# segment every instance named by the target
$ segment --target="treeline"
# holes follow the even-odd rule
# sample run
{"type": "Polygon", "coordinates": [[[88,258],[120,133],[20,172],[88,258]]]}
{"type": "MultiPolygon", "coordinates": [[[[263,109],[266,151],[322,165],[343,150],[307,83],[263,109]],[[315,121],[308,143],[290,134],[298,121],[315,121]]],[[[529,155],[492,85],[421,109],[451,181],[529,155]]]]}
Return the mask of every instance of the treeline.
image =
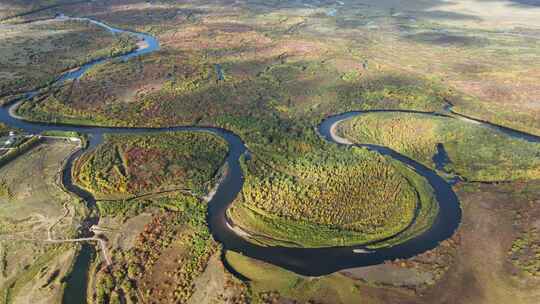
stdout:
{"type": "Polygon", "coordinates": [[[421,109],[425,111],[438,111],[445,106],[445,99],[452,94],[448,89],[433,81],[410,76],[411,75],[396,73],[395,70],[392,74],[384,73],[378,73],[357,79],[341,86],[338,92],[338,100],[344,106],[350,109],[421,109]]]}

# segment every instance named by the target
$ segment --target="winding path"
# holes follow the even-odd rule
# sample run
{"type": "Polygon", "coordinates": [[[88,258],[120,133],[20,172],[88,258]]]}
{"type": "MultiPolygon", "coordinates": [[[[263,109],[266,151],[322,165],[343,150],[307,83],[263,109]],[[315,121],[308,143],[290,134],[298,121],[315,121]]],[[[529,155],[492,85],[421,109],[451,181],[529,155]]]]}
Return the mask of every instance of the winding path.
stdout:
{"type": "MultiPolygon", "coordinates": [[[[352,246],[317,248],[265,247],[248,242],[242,235],[237,234],[231,224],[227,222],[226,210],[241,191],[243,184],[243,173],[240,166],[240,157],[246,153],[247,149],[239,136],[223,128],[195,126],[183,126],[163,128],[139,128],[101,127],[40,123],[25,121],[23,117],[14,116],[14,110],[19,103],[38,94],[34,91],[26,93],[24,98],[0,109],[0,121],[10,126],[35,134],[50,130],[63,131],[73,131],[88,135],[89,141],[88,147],[78,150],[69,157],[62,175],[62,180],[65,187],[85,200],[89,208],[95,209],[95,200],[92,195],[74,184],[71,177],[72,164],[80,155],[102,143],[104,134],[151,133],[186,131],[209,132],[221,137],[228,142],[229,152],[226,159],[228,170],[217,187],[208,204],[208,224],[214,238],[223,244],[224,249],[240,252],[247,256],[271,263],[304,275],[317,276],[327,274],[347,268],[378,264],[391,259],[410,257],[434,248],[442,241],[452,236],[461,221],[461,211],[458,199],[450,184],[431,169],[397,152],[386,147],[364,144],[356,144],[401,162],[426,179],[435,191],[435,196],[439,204],[439,212],[432,226],[423,233],[396,246],[369,251],[363,250],[364,246],[352,246]]],[[[320,123],[317,129],[320,135],[331,143],[348,146],[355,145],[343,138],[336,136],[335,129],[340,122],[367,112],[359,111],[345,113],[329,117],[320,123]]],[[[155,38],[149,35],[121,30],[87,18],[76,18],[82,21],[86,20],[114,32],[128,32],[145,42],[138,49],[128,54],[116,57],[125,60],[158,50],[160,45],[155,38]]],[[[86,64],[75,70],[61,75],[53,85],[58,85],[65,81],[78,78],[92,66],[112,58],[97,60],[86,64]]],[[[98,219],[95,215],[86,220],[80,239],[95,240],[89,228],[97,223],[98,219]]],[[[509,135],[522,137],[527,134],[502,127],[487,124],[495,128],[503,128],[509,135]]],[[[451,117],[446,114],[415,112],[430,115],[451,117]]]]}

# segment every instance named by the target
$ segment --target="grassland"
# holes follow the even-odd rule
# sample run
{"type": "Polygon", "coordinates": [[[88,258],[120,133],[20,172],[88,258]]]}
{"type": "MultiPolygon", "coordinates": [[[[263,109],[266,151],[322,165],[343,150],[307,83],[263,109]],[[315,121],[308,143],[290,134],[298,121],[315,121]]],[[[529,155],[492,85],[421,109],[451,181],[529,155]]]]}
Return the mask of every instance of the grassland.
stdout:
{"type": "Polygon", "coordinates": [[[540,276],[540,239],[536,226],[529,231],[526,231],[523,235],[517,238],[513,241],[511,250],[509,252],[513,265],[525,272],[533,276],[540,276]]]}
{"type": "Polygon", "coordinates": [[[513,222],[517,230],[512,241],[511,247],[508,249],[507,258],[513,267],[515,276],[519,278],[531,279],[536,279],[540,278],[540,222],[538,218],[540,211],[538,207],[539,202],[535,196],[539,188],[538,183],[533,183],[520,187],[517,191],[523,200],[529,200],[527,204],[524,204],[523,208],[515,210],[513,222]]]}
{"type": "Polygon", "coordinates": [[[512,138],[500,132],[466,121],[458,119],[409,113],[380,113],[367,113],[342,123],[339,131],[346,137],[351,139],[355,142],[376,144],[389,147],[412,158],[420,161],[430,167],[437,168],[433,158],[437,152],[437,144],[442,144],[450,160],[445,166],[444,170],[455,173],[469,180],[482,181],[492,181],[540,178],[540,144],[512,138]]]}
{"type": "MultiPolygon", "coordinates": [[[[1,168],[4,187],[11,194],[1,198],[2,204],[2,232],[11,234],[16,233],[23,237],[33,238],[38,237],[47,237],[47,227],[57,221],[65,212],[65,208],[69,209],[73,217],[76,210],[72,197],[63,191],[58,184],[57,180],[64,158],[76,147],[72,144],[59,140],[48,140],[33,148],[1,168]],[[21,174],[21,172],[35,172],[30,176],[21,174]]],[[[75,218],[68,219],[55,227],[53,233],[68,236],[74,233],[75,218]]]]}
{"type": "Polygon", "coordinates": [[[0,156],[0,167],[8,163],[12,160],[41,142],[41,138],[37,137],[26,138],[18,138],[14,144],[16,145],[13,149],[5,150],[1,151],[0,156]]]}
{"type": "Polygon", "coordinates": [[[231,251],[226,251],[226,261],[230,264],[233,269],[249,280],[250,287],[252,294],[252,303],[280,303],[290,301],[298,301],[301,303],[337,303],[341,304],[354,303],[358,303],[358,299],[363,298],[368,298],[358,283],[341,274],[337,273],[322,277],[312,278],[304,277],[269,264],[252,259],[231,251]]]}
{"type": "Polygon", "coordinates": [[[213,184],[213,180],[218,170],[223,163],[227,152],[227,145],[223,140],[214,135],[207,133],[185,132],[136,135],[120,135],[108,136],[105,143],[79,159],[76,163],[74,169],[74,181],[81,186],[94,194],[97,199],[115,199],[128,198],[156,192],[164,192],[172,190],[184,190],[200,196],[204,195],[213,184]]]}
{"type": "MultiPolygon", "coordinates": [[[[534,181],[495,185],[464,185],[458,188],[458,194],[462,202],[464,214],[463,222],[458,232],[459,245],[448,270],[443,278],[434,286],[424,293],[418,302],[429,303],[445,302],[450,303],[536,303],[540,298],[538,290],[538,279],[514,265],[510,251],[514,242],[537,224],[539,207],[538,200],[540,183],[534,181]],[[480,290],[490,290],[484,293],[480,290]]],[[[527,254],[519,256],[525,261],[533,257],[528,255],[528,250],[527,254]]]]}
{"type": "Polygon", "coordinates": [[[58,7],[63,5],[76,3],[81,2],[76,0],[40,0],[36,1],[22,0],[14,0],[12,1],[3,1],[0,5],[0,22],[6,20],[18,18],[17,20],[25,20],[23,17],[32,12],[36,12],[37,13],[45,9],[58,7]]]}
{"type": "Polygon", "coordinates": [[[63,191],[56,182],[65,157],[75,148],[73,144],[59,140],[47,140],[0,168],[2,179],[2,187],[4,194],[0,196],[0,303],[59,302],[62,296],[64,287],[63,279],[70,273],[70,267],[77,249],[71,245],[48,244],[44,242],[49,238],[67,238],[76,234],[77,227],[85,210],[74,198],[63,191]]]}
{"type": "Polygon", "coordinates": [[[5,24],[0,27],[0,63],[3,67],[0,73],[0,93],[4,96],[43,86],[56,78],[60,73],[92,60],[129,51],[135,48],[135,42],[128,36],[121,35],[113,36],[107,31],[89,23],[72,21],[46,20],[22,24],[5,24]]]}

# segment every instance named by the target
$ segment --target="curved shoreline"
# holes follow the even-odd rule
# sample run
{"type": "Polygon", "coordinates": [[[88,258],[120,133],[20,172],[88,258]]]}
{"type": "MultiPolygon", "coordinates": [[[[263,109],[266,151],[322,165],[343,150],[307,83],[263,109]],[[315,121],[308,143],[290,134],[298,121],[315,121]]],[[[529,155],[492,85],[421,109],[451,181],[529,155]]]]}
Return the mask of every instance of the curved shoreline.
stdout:
{"type": "MultiPolygon", "coordinates": [[[[91,194],[73,184],[71,173],[73,163],[80,155],[102,143],[104,134],[143,134],[183,131],[209,132],[221,137],[228,143],[229,149],[226,159],[228,169],[216,187],[215,192],[208,202],[207,222],[214,238],[223,245],[224,249],[239,252],[247,256],[273,264],[303,275],[318,276],[349,268],[379,264],[385,261],[400,258],[408,258],[434,248],[442,241],[452,236],[459,225],[461,218],[461,211],[458,199],[450,184],[434,171],[414,160],[386,147],[366,144],[355,144],[334,134],[340,122],[369,111],[348,112],[325,118],[317,128],[319,135],[331,143],[348,146],[352,145],[366,148],[401,162],[427,180],[433,189],[439,208],[437,216],[431,226],[426,231],[399,244],[369,251],[364,251],[365,245],[316,248],[305,248],[274,246],[267,247],[254,244],[245,239],[242,235],[235,232],[234,225],[227,222],[226,211],[243,188],[243,174],[239,159],[249,151],[240,137],[228,130],[216,127],[190,126],[183,126],[156,128],[144,128],[87,126],[33,122],[16,115],[14,110],[23,100],[19,100],[6,107],[0,107],[0,121],[35,135],[48,130],[80,132],[89,136],[88,147],[78,150],[69,157],[63,172],[62,181],[67,189],[83,199],[92,210],[96,201],[91,194]]],[[[158,40],[146,34],[125,31],[94,21],[93,23],[121,32],[128,32],[142,38],[146,43],[130,53],[85,64],[79,68],[61,75],[53,85],[79,77],[92,66],[113,59],[127,60],[133,57],[149,53],[159,49],[158,40]]],[[[412,112],[438,116],[449,116],[440,113],[398,110],[372,110],[371,112],[412,112]]],[[[92,216],[87,219],[86,226],[98,220],[97,216],[92,216]]],[[[35,91],[30,91],[23,99],[34,96],[35,91]]],[[[90,233],[90,230],[83,230],[81,234],[90,233]]]]}

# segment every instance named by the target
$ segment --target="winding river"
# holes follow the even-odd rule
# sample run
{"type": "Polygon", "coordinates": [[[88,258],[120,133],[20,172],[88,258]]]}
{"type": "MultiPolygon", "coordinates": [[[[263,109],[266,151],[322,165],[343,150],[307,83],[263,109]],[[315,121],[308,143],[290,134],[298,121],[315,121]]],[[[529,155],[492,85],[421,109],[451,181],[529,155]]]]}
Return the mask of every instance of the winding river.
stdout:
{"type": "MultiPolygon", "coordinates": [[[[303,275],[316,276],[324,275],[347,268],[379,264],[387,260],[399,258],[408,258],[434,248],[442,241],[452,236],[461,221],[461,211],[458,199],[450,184],[433,170],[387,147],[365,144],[356,145],[392,158],[406,165],[427,180],[434,190],[439,206],[439,212],[432,226],[422,234],[395,246],[369,251],[352,251],[365,248],[361,246],[351,246],[320,248],[265,247],[251,243],[233,231],[227,221],[226,210],[241,191],[243,184],[243,173],[240,166],[240,157],[248,152],[240,137],[227,130],[214,127],[192,126],[183,126],[163,128],[147,128],[101,127],[30,122],[14,115],[15,110],[19,103],[36,95],[36,91],[25,93],[23,98],[0,108],[0,121],[10,126],[35,134],[50,130],[63,131],[74,131],[88,135],[89,143],[87,147],[78,151],[70,156],[64,169],[63,182],[66,188],[84,199],[90,209],[95,211],[95,200],[89,193],[78,187],[72,182],[71,173],[73,163],[80,155],[102,143],[105,134],[158,134],[164,132],[186,131],[209,132],[221,137],[228,142],[229,150],[226,160],[229,169],[219,185],[215,194],[208,204],[208,224],[213,237],[223,244],[224,249],[242,253],[247,256],[276,265],[303,275]]],[[[113,58],[101,59],[85,64],[76,70],[65,73],[59,77],[53,85],[59,85],[65,81],[78,78],[91,67],[111,59],[128,60],[133,57],[153,52],[159,49],[159,41],[150,35],[122,30],[88,18],[62,18],[60,19],[73,19],[90,22],[106,29],[113,33],[125,32],[134,35],[143,42],[139,48],[130,53],[113,58]]],[[[319,134],[329,142],[341,145],[352,145],[345,140],[336,136],[333,130],[340,122],[362,114],[367,111],[355,111],[332,116],[321,122],[317,129],[319,134]]],[[[506,128],[475,120],[509,135],[540,142],[538,137],[506,128]]],[[[99,220],[95,212],[84,222],[80,233],[87,236],[92,235],[88,228],[99,220]]],[[[446,114],[396,110],[395,112],[411,112],[431,115],[453,117],[446,114]]],[[[84,293],[80,292],[79,302],[84,302],[84,293]]],[[[392,110],[380,110],[388,113],[392,110]]]]}

